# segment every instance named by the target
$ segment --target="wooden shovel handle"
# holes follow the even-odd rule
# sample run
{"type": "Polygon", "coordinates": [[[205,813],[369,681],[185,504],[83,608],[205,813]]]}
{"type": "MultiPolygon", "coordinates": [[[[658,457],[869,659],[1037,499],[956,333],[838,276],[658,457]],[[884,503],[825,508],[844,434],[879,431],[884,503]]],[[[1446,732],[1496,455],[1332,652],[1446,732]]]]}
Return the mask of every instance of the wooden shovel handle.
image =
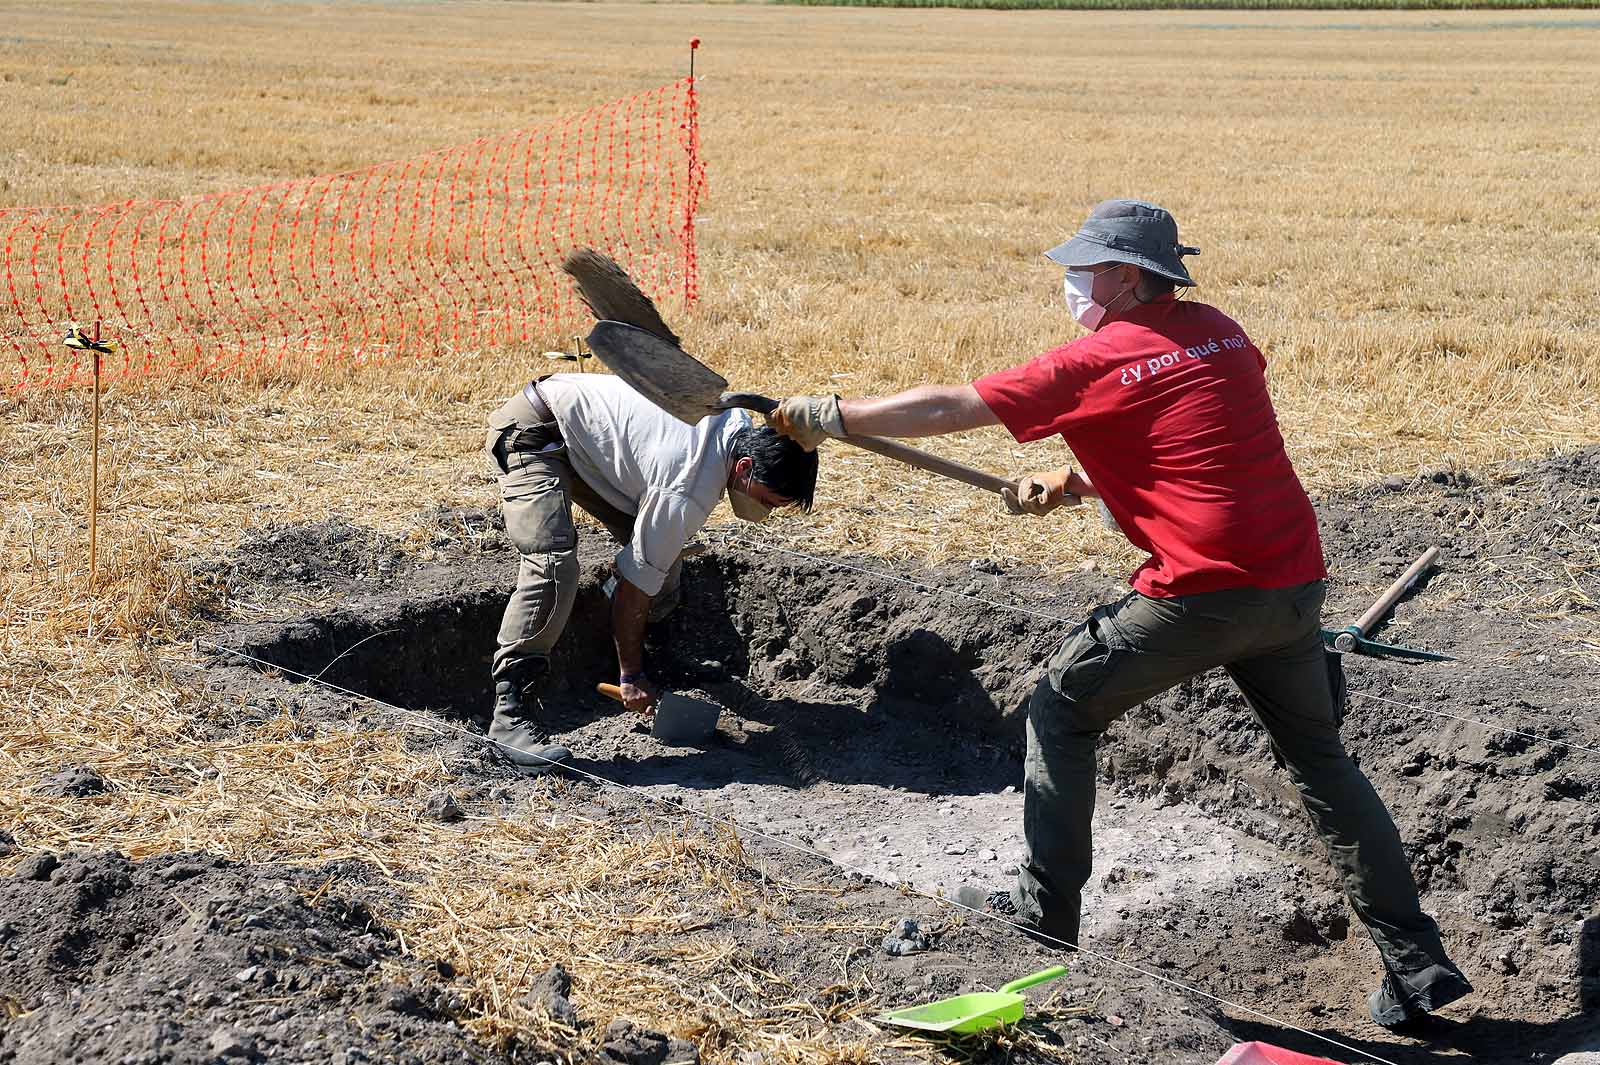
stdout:
{"type": "MultiPolygon", "coordinates": [[[[1006,488],[1016,489],[1017,483],[961,463],[932,454],[888,438],[850,435],[838,439],[853,446],[998,495],[1006,488]]],[[[722,409],[736,407],[769,415],[778,408],[778,401],[755,393],[741,392],[722,393],[719,404],[722,409]]],[[[1082,500],[1069,493],[1064,499],[1064,505],[1076,505],[1082,500]]]]}
{"type": "Polygon", "coordinates": [[[1425,572],[1434,565],[1440,554],[1440,548],[1435,545],[1422,554],[1379,598],[1355,623],[1354,627],[1364,636],[1425,572]]]}
{"type": "MultiPolygon", "coordinates": [[[[901,462],[911,466],[997,494],[1008,488],[1016,491],[1018,486],[1015,482],[940,456],[908,446],[892,439],[868,436],[847,436],[840,439],[851,445],[901,462]]],[[[1082,502],[1078,496],[1067,492],[1063,499],[1063,505],[1074,506],[1082,502]]]]}
{"type": "Polygon", "coordinates": [[[606,683],[597,683],[596,688],[597,692],[620,703],[624,702],[621,689],[618,685],[606,683]]]}

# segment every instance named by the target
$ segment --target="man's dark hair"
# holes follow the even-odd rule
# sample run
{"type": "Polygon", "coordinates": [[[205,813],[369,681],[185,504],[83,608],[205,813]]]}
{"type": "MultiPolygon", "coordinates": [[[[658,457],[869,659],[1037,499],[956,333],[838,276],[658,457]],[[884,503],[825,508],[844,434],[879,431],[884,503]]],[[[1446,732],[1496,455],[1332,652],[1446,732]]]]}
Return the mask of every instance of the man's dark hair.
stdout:
{"type": "Polygon", "coordinates": [[[1136,297],[1145,302],[1162,298],[1174,291],[1176,283],[1171,279],[1140,266],[1140,279],[1136,287],[1136,297]]]}
{"type": "Polygon", "coordinates": [[[812,508],[818,469],[818,454],[814,451],[808,452],[791,439],[766,426],[742,428],[733,438],[732,451],[735,458],[749,457],[753,462],[752,478],[777,494],[793,500],[803,510],[809,512],[812,508]]]}

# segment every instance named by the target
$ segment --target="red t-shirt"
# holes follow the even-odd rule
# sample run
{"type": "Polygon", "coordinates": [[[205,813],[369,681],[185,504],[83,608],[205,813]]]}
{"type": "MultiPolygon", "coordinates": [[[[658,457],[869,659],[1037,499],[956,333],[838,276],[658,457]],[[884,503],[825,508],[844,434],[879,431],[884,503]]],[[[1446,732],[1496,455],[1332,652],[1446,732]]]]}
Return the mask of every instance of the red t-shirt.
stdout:
{"type": "Polygon", "coordinates": [[[1020,443],[1062,435],[1126,536],[1150,556],[1131,577],[1134,589],[1151,597],[1172,597],[1240,587],[1286,587],[1326,577],[1315,513],[1287,455],[1265,383],[1265,360],[1237,323],[1212,306],[1169,298],[1142,306],[1090,335],[1047,352],[1028,363],[978,379],[973,386],[1020,443]]]}

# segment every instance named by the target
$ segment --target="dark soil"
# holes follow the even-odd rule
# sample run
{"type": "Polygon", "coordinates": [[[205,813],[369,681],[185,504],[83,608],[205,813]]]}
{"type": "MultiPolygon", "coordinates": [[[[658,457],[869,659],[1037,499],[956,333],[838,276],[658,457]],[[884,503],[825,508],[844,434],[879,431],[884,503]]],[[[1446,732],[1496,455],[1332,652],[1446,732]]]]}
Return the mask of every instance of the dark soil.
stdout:
{"type": "Polygon", "coordinates": [[[105,853],[31,856],[0,887],[0,1006],[0,1063],[114,1062],[123,1065],[234,1062],[476,1062],[491,1058],[450,1019],[458,1005],[421,961],[402,957],[400,944],[361,902],[329,887],[341,872],[239,866],[204,855],[169,855],[140,862],[105,853]],[[415,974],[401,983],[379,976],[379,965],[396,962],[415,974]]]}
{"type": "MultiPolygon", "coordinates": [[[[1318,505],[1333,582],[1326,624],[1344,625],[1424,548],[1439,543],[1445,559],[1376,636],[1453,655],[1457,662],[1423,664],[1350,656],[1346,741],[1395,813],[1430,908],[1478,991],[1415,1037],[1387,1034],[1366,1022],[1361,1002],[1378,978],[1377,955],[1339,896],[1323,854],[1249,711],[1221,673],[1199,677],[1134,711],[1108,734],[1102,753],[1103,799],[1097,818],[1097,874],[1088,891],[1085,945],[1396,1062],[1541,1061],[1600,1045],[1600,807],[1600,713],[1592,692],[1600,672],[1600,448],[1490,473],[1440,471],[1339,496],[1318,505]]],[[[678,687],[703,689],[727,707],[716,739],[706,750],[663,748],[591,688],[612,672],[602,582],[612,548],[599,533],[584,542],[584,590],[557,656],[553,722],[584,770],[725,815],[883,879],[949,891],[962,882],[1004,887],[1019,835],[1021,709],[1045,658],[1092,605],[1123,594],[1121,580],[1102,574],[1003,574],[983,561],[895,574],[946,591],[928,592],[789,555],[724,548],[690,562],[685,605],[652,640],[652,670],[678,687]],[[1030,613],[999,610],[949,592],[1026,605],[1030,613]]],[[[488,705],[487,661],[516,562],[492,515],[450,512],[431,517],[431,562],[338,520],[265,534],[208,569],[236,606],[215,641],[301,674],[481,727],[488,705]]],[[[859,957],[832,939],[729,929],[805,995],[833,994],[842,951],[892,1006],[1002,982],[1051,961],[1042,949],[990,925],[949,927],[949,913],[753,839],[752,853],[792,877],[848,886],[851,914],[936,928],[931,950],[891,959],[873,937],[859,957]]],[[[1037,1034],[1080,1060],[1213,1061],[1233,1039],[1259,1038],[1351,1061],[1353,1057],[1234,1008],[1219,1011],[1141,976],[1081,956],[1037,1034]]],[[[256,670],[219,652],[207,682],[251,701],[325,715],[378,714],[403,729],[407,717],[256,670]]],[[[464,778],[512,777],[492,758],[456,759],[464,778]]],[[[636,799],[606,800],[623,831],[636,799]]],[[[0,1052],[34,1043],[0,1028],[0,1052]]],[[[887,572],[881,560],[849,559],[852,565],[887,572]]],[[[801,893],[797,909],[833,905],[801,893]]]]}

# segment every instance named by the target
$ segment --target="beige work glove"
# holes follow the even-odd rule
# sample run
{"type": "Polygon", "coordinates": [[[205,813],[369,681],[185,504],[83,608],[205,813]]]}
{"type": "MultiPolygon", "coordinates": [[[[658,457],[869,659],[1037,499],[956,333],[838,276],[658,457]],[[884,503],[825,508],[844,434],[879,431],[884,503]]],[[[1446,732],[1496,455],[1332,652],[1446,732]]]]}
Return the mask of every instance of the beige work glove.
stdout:
{"type": "Polygon", "coordinates": [[[1002,489],[1001,496],[1010,514],[1042,516],[1062,505],[1067,495],[1066,486],[1071,470],[1031,473],[1022,477],[1014,488],[1010,487],[1002,489]]]}
{"type": "Polygon", "coordinates": [[[837,395],[826,396],[795,396],[784,399],[776,410],[766,416],[767,424],[777,432],[796,441],[805,451],[814,451],[821,442],[829,437],[846,436],[837,395]]]}

